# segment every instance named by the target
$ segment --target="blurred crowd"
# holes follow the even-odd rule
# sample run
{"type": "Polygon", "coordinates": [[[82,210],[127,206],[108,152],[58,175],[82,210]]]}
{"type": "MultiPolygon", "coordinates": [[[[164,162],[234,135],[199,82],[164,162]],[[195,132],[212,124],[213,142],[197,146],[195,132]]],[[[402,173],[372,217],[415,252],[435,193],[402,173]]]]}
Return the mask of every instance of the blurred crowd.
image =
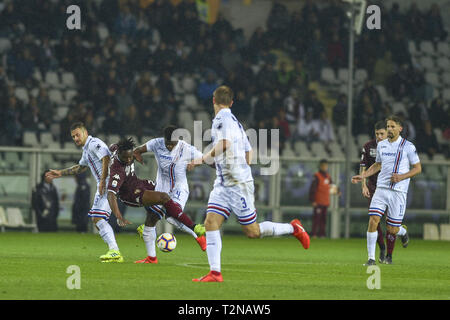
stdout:
{"type": "MultiPolygon", "coordinates": [[[[126,134],[151,136],[159,134],[164,125],[177,122],[177,112],[182,102],[177,95],[172,79],[195,78],[195,93],[202,108],[210,112],[212,91],[221,84],[227,84],[236,91],[233,111],[247,128],[280,128],[282,143],[299,140],[331,142],[335,140],[335,127],[346,125],[347,95],[336,95],[337,103],[331,111],[326,109],[316,90],[310,89],[310,82],[320,81],[321,69],[328,66],[336,70],[347,67],[348,21],[343,2],[334,0],[320,2],[307,0],[300,11],[290,12],[280,1],[274,1],[264,28],[258,26],[249,39],[220,14],[212,26],[200,20],[195,0],[128,0],[78,1],[82,14],[82,31],[71,31],[66,28],[66,9],[72,1],[13,0],[4,2],[0,9],[0,38],[9,38],[13,46],[0,56],[0,145],[21,145],[24,130],[46,131],[50,129],[58,106],[49,99],[47,88],[32,75],[38,70],[44,79],[47,72],[73,72],[78,86],[77,95],[70,103],[68,113],[60,122],[61,142],[70,141],[67,128],[76,120],[84,121],[93,134],[126,134]],[[14,93],[17,87],[37,90],[27,103],[17,98],[14,93]]],[[[392,112],[392,105],[382,101],[377,85],[383,85],[396,100],[408,102],[408,114],[403,114],[406,125],[405,134],[418,144],[420,151],[429,152],[430,139],[435,140],[433,128],[438,127],[450,137],[450,110],[441,96],[430,98],[422,70],[413,63],[408,48],[408,40],[444,41],[447,37],[438,6],[434,4],[426,11],[420,11],[414,2],[406,12],[401,12],[397,3],[387,9],[381,1],[370,1],[381,6],[383,30],[362,31],[355,44],[355,65],[368,71],[368,80],[354,94],[353,134],[372,134],[373,124],[392,112]]],[[[442,152],[440,145],[432,143],[437,152],[442,152]]]]}

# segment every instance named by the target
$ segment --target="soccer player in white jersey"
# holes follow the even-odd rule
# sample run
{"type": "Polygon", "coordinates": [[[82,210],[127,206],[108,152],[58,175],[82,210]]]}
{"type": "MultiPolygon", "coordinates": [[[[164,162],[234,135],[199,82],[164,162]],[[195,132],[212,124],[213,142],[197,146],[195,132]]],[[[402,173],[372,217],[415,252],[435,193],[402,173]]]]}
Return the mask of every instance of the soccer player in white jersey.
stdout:
{"type": "MultiPolygon", "coordinates": [[[[106,187],[108,183],[108,171],[111,154],[106,144],[101,140],[88,134],[88,132],[83,123],[77,122],[71,126],[71,136],[75,144],[83,149],[82,156],[78,164],[62,170],[50,170],[46,175],[47,182],[63,176],[76,175],[85,171],[89,168],[97,182],[97,189],[92,207],[88,214],[95,226],[99,230],[99,234],[108,246],[110,250],[104,255],[100,256],[101,262],[123,262],[123,257],[119,250],[112,227],[108,222],[111,212],[107,197],[106,187]]],[[[121,216],[116,218],[120,227],[131,223],[121,216]]]]}
{"type": "Polygon", "coordinates": [[[229,218],[231,211],[235,214],[245,234],[250,238],[259,238],[265,236],[276,236],[288,234],[294,235],[302,244],[305,249],[309,248],[310,241],[309,236],[297,218],[289,223],[276,223],[268,221],[256,223],[257,215],[254,203],[254,184],[250,166],[252,152],[250,144],[242,126],[230,111],[233,101],[233,92],[228,86],[220,86],[213,92],[213,102],[215,117],[212,122],[212,131],[213,149],[199,159],[194,159],[187,168],[190,170],[197,165],[204,163],[210,164],[215,163],[217,176],[209,198],[205,222],[208,260],[210,267],[210,273],[198,279],[192,279],[196,282],[223,282],[221,271],[221,254],[222,242],[219,230],[224,220],[229,218]]]}
{"type": "MultiPolygon", "coordinates": [[[[387,233],[391,236],[400,236],[404,247],[408,245],[409,239],[406,228],[402,224],[406,207],[406,200],[410,179],[421,172],[421,164],[415,147],[411,142],[400,136],[402,129],[402,122],[397,116],[391,116],[386,119],[387,123],[387,131],[388,139],[378,142],[377,149],[376,162],[366,171],[361,174],[352,177],[352,183],[357,183],[380,171],[377,181],[377,187],[370,204],[369,211],[369,224],[367,234],[367,238],[368,260],[365,266],[375,265],[375,250],[377,238],[377,227],[381,218],[387,210],[386,225],[387,223],[387,233]]],[[[385,264],[392,264],[392,256],[386,256],[385,264]]]]}
{"type": "MultiPolygon", "coordinates": [[[[186,175],[186,170],[187,166],[190,161],[203,155],[198,149],[182,140],[174,139],[173,134],[177,127],[169,124],[164,130],[164,137],[157,138],[149,140],[144,144],[134,149],[134,157],[143,165],[142,153],[153,152],[155,156],[158,166],[155,191],[164,192],[168,194],[172,200],[180,206],[183,211],[189,196],[189,188],[186,175]]],[[[206,249],[206,239],[204,235],[198,236],[194,231],[172,217],[166,215],[166,211],[163,205],[153,205],[145,208],[161,219],[165,216],[167,221],[175,226],[179,229],[192,235],[200,246],[204,252],[206,249]]],[[[156,228],[150,220],[138,227],[137,231],[143,238],[147,248],[148,257],[153,257],[156,255],[155,250],[156,228]]],[[[136,262],[142,262],[146,259],[138,261],[136,262]]]]}

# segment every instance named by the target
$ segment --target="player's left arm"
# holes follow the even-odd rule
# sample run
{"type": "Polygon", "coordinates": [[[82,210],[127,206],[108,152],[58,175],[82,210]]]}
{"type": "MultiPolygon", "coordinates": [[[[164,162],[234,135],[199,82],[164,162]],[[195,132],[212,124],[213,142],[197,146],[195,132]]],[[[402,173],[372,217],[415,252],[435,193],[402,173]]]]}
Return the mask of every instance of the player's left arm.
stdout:
{"type": "Polygon", "coordinates": [[[246,135],[244,141],[245,155],[246,161],[249,166],[252,160],[253,152],[252,147],[249,140],[247,136],[246,135]]]}
{"type": "Polygon", "coordinates": [[[140,146],[135,148],[133,151],[134,158],[140,163],[144,165],[143,160],[142,154],[147,152],[147,144],[144,144],[140,146]]]}
{"type": "Polygon", "coordinates": [[[253,151],[251,150],[247,151],[246,150],[245,156],[246,154],[246,161],[249,166],[250,164],[252,159],[253,151]]]}
{"type": "Polygon", "coordinates": [[[212,149],[206,154],[201,157],[195,159],[191,161],[191,162],[188,166],[188,170],[192,170],[193,167],[200,165],[205,163],[211,166],[214,164],[214,157],[221,155],[229,149],[231,145],[230,141],[226,139],[223,139],[219,141],[218,142],[213,149],[212,149]]]}
{"type": "Polygon", "coordinates": [[[407,151],[407,156],[412,168],[411,170],[403,174],[394,173],[391,178],[391,182],[392,182],[396,183],[406,179],[411,178],[421,173],[422,171],[420,160],[417,154],[417,151],[414,145],[410,144],[407,151]]]}

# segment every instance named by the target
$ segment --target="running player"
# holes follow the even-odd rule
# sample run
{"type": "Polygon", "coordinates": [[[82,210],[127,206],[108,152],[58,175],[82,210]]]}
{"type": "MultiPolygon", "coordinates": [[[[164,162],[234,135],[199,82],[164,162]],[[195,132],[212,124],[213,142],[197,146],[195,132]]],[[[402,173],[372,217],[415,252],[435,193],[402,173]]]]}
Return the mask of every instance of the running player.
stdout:
{"type": "MultiPolygon", "coordinates": [[[[110,178],[108,186],[108,195],[107,197],[113,213],[117,216],[121,216],[117,203],[117,196],[121,199],[123,203],[129,206],[139,207],[144,206],[147,210],[147,216],[145,225],[154,227],[160,218],[154,211],[149,209],[150,206],[157,205],[161,205],[164,209],[165,214],[181,222],[200,237],[204,235],[204,226],[194,224],[187,214],[183,213],[182,209],[178,203],[173,201],[167,193],[163,192],[155,191],[155,185],[149,180],[141,180],[135,174],[133,149],[135,145],[132,139],[123,139],[116,145],[112,145],[110,149],[113,153],[110,168],[110,178]]],[[[155,252],[154,243],[152,247],[147,245],[148,257],[142,261],[137,261],[144,263],[157,263],[156,252],[155,252]]]]}
{"type": "MultiPolygon", "coordinates": [[[[74,175],[86,171],[88,166],[97,182],[97,189],[92,207],[88,214],[92,219],[95,226],[99,231],[99,234],[108,246],[110,250],[104,255],[100,256],[101,262],[123,262],[123,258],[116,242],[114,232],[108,221],[111,213],[111,210],[107,198],[106,187],[108,183],[108,168],[110,161],[110,152],[107,146],[103,141],[88,134],[87,130],[82,122],[76,122],[71,127],[71,137],[76,145],[83,148],[82,156],[78,164],[66,169],[58,170],[50,170],[46,175],[47,182],[63,176],[74,175]]],[[[119,226],[123,226],[130,223],[120,215],[117,216],[119,226]]]]}
{"type": "Polygon", "coordinates": [[[242,126],[231,112],[230,108],[233,102],[233,92],[228,86],[220,86],[213,92],[213,102],[215,117],[212,122],[212,133],[213,149],[205,155],[198,159],[194,159],[188,166],[189,170],[198,165],[205,163],[211,164],[215,163],[217,176],[214,186],[209,198],[205,222],[208,260],[210,267],[210,272],[206,275],[192,281],[201,282],[223,282],[221,271],[221,254],[222,242],[220,232],[220,228],[225,219],[228,219],[232,211],[237,216],[244,232],[249,238],[259,238],[265,236],[276,236],[288,234],[294,235],[302,244],[305,249],[309,248],[310,241],[309,236],[297,218],[289,223],[276,223],[267,221],[260,223],[256,223],[257,215],[254,203],[254,185],[250,167],[252,153],[250,144],[242,126]]]}
{"type": "MultiPolygon", "coordinates": [[[[400,133],[403,129],[401,120],[395,116],[391,116],[386,119],[387,125],[387,133],[388,139],[379,142],[377,146],[376,162],[366,171],[360,175],[352,176],[352,183],[357,183],[367,178],[380,171],[377,181],[377,187],[370,204],[369,213],[369,223],[367,237],[368,260],[365,266],[375,265],[375,250],[377,237],[378,235],[376,230],[381,217],[387,212],[386,222],[388,236],[400,236],[404,247],[408,246],[409,238],[406,228],[401,224],[405,213],[407,193],[410,179],[421,172],[421,164],[415,146],[410,142],[404,138],[400,137],[400,133]]],[[[390,257],[388,263],[392,263],[392,257],[390,257]]]]}
{"type": "MultiPolygon", "coordinates": [[[[377,144],[381,141],[387,139],[386,122],[384,121],[378,121],[375,125],[375,138],[365,143],[362,150],[362,154],[360,164],[360,175],[364,173],[371,165],[375,163],[377,147],[377,144]]],[[[367,179],[363,179],[361,184],[362,186],[362,192],[363,196],[369,199],[369,205],[374,193],[375,193],[378,174],[378,172],[367,179]]],[[[383,233],[380,222],[377,227],[378,236],[377,237],[377,242],[380,249],[379,260],[380,264],[385,262],[386,248],[383,237],[383,233]]],[[[392,253],[393,246],[391,245],[390,238],[387,238],[388,248],[388,255],[391,255],[392,253]]]]}
{"type": "MultiPolygon", "coordinates": [[[[198,149],[182,140],[175,139],[173,133],[178,127],[171,125],[164,129],[164,137],[152,139],[134,150],[134,156],[136,160],[143,164],[142,154],[150,151],[154,153],[158,166],[155,191],[166,192],[183,210],[189,196],[189,188],[186,175],[186,170],[188,162],[203,155],[198,149]]],[[[150,256],[154,256],[154,251],[156,236],[156,227],[143,224],[136,229],[143,239],[147,246],[152,248],[150,256]]],[[[198,237],[195,232],[171,217],[167,217],[167,221],[182,230],[192,235],[199,244],[204,252],[206,249],[206,240],[205,236],[198,237]]],[[[153,212],[161,219],[166,215],[165,208],[160,205],[154,205],[146,208],[153,212]]]]}

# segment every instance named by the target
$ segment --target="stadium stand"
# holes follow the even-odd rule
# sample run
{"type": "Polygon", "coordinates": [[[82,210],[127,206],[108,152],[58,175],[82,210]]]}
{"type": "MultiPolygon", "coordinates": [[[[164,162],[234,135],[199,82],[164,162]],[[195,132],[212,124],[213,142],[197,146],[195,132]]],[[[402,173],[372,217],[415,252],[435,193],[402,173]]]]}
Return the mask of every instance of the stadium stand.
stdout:
{"type": "MultiPolygon", "coordinates": [[[[17,145],[32,146],[58,143],[66,148],[68,123],[81,120],[91,124],[92,134],[103,134],[112,139],[124,134],[133,135],[141,142],[145,136],[158,135],[165,124],[174,123],[189,129],[193,128],[192,120],[204,121],[203,129],[210,125],[211,113],[209,101],[212,90],[223,82],[237,90],[244,90],[247,94],[243,103],[251,106],[250,115],[262,114],[257,117],[250,116],[243,121],[246,127],[273,128],[280,109],[288,109],[289,94],[293,88],[299,91],[299,102],[293,107],[313,110],[315,120],[320,116],[319,106],[308,97],[314,91],[326,112],[331,116],[339,93],[346,93],[348,77],[347,61],[340,50],[346,48],[345,15],[341,4],[311,4],[320,21],[332,21],[328,15],[336,17],[332,23],[312,25],[306,7],[295,13],[283,8],[284,15],[276,14],[283,4],[276,3],[268,15],[266,31],[256,30],[249,39],[242,39],[241,32],[225,19],[212,25],[200,21],[194,0],[154,2],[145,7],[141,1],[119,1],[104,12],[106,0],[100,0],[82,8],[86,15],[86,32],[68,32],[47,23],[48,14],[38,4],[17,0],[0,13],[0,20],[13,22],[0,25],[0,97],[4,102],[0,108],[2,115],[0,145],[17,145]],[[143,130],[138,117],[135,128],[129,132],[126,115],[132,104],[140,115],[151,110],[151,116],[166,115],[151,123],[146,123],[151,129],[143,130]],[[110,109],[115,109],[114,121],[118,124],[115,132],[105,131],[105,120],[110,109]],[[28,126],[27,111],[34,102],[38,107],[36,126],[28,126]],[[262,93],[272,108],[272,112],[260,112],[261,104],[258,98],[262,93]],[[129,19],[141,23],[123,24],[121,13],[129,9],[131,13],[129,19]],[[301,34],[295,36],[288,30],[296,23],[300,23],[301,34]],[[31,28],[27,18],[40,16],[31,28]],[[236,44],[237,51],[228,47],[224,43],[236,44]],[[125,89],[126,95],[120,96],[121,87],[125,89]],[[315,54],[322,47],[325,54],[315,54]],[[282,60],[286,69],[281,70],[282,60]],[[52,140],[46,141],[50,133],[52,140]]],[[[450,43],[445,30],[431,28],[431,12],[423,10],[419,17],[431,32],[416,32],[408,26],[408,10],[403,11],[404,19],[396,24],[389,16],[395,14],[392,9],[380,4],[389,34],[364,31],[355,44],[355,83],[353,136],[359,150],[362,139],[372,135],[372,125],[390,113],[402,113],[415,129],[416,137],[424,131],[423,123],[431,118],[431,106],[440,98],[445,103],[438,105],[446,119],[432,123],[440,148],[438,154],[449,158],[450,124],[450,43]],[[362,119],[367,109],[373,109],[373,116],[367,120],[362,119]],[[419,116],[414,111],[419,103],[426,106],[419,116]]],[[[295,131],[286,138],[294,147],[281,154],[323,154],[324,148],[314,145],[314,150],[304,147],[295,131]]],[[[345,130],[331,117],[337,142],[326,154],[343,156],[345,130]]],[[[287,120],[293,132],[306,112],[295,112],[287,120]]],[[[50,10],[57,11],[67,4],[54,1],[49,4],[50,10]]]]}

